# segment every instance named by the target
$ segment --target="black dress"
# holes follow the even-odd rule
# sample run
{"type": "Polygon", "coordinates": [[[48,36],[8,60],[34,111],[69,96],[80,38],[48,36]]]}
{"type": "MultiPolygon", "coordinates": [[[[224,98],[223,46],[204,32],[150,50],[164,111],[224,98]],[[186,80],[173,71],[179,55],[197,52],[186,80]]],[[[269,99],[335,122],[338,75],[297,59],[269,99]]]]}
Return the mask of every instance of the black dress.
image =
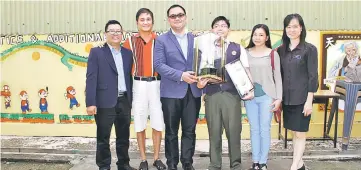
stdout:
{"type": "Polygon", "coordinates": [[[311,116],[304,116],[303,109],[305,103],[307,99],[308,92],[317,92],[318,86],[318,57],[317,48],[313,45],[306,42],[301,43],[294,49],[292,51],[284,46],[278,47],[278,52],[280,55],[281,66],[281,70],[283,85],[283,120],[284,128],[294,131],[301,132],[307,132],[309,129],[309,125],[311,116]]]}

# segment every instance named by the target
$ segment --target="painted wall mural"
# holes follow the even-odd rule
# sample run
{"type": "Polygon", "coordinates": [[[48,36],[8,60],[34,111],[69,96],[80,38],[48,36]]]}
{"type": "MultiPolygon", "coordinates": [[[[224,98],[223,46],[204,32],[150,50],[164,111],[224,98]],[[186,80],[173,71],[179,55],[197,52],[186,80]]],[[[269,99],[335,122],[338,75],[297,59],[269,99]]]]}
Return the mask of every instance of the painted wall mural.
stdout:
{"type": "Polygon", "coordinates": [[[5,107],[1,107],[1,122],[43,123],[93,123],[93,117],[84,114],[84,108],[77,113],[71,113],[61,108],[65,107],[71,110],[80,107],[80,103],[76,97],[76,90],[70,83],[74,81],[84,89],[85,71],[88,53],[95,43],[104,41],[100,33],[95,34],[55,35],[14,35],[1,37],[1,54],[2,78],[1,83],[3,86],[1,93],[2,99],[5,107]],[[10,87],[19,92],[12,93],[20,96],[11,96],[10,87]],[[61,122],[55,122],[54,116],[59,116],[61,122]],[[62,101],[59,97],[59,91],[62,92],[62,101]],[[61,85],[66,86],[60,91],[61,85]],[[81,45],[82,51],[77,50],[81,45]],[[65,106],[63,100],[69,104],[65,106]],[[77,69],[72,69],[77,66],[77,69]]]}
{"type": "MultiPolygon", "coordinates": [[[[87,58],[91,48],[104,43],[104,38],[103,33],[80,33],[80,34],[18,35],[2,35],[0,40],[1,48],[0,52],[1,72],[1,107],[0,111],[2,123],[29,123],[52,124],[91,124],[95,123],[93,116],[86,115],[85,98],[85,78],[87,62],[87,58]]],[[[244,46],[248,45],[251,31],[232,31],[229,36],[232,41],[240,43],[244,46]]],[[[309,31],[307,41],[313,43],[319,50],[320,54],[326,53],[320,40],[323,34],[319,31],[309,31]]],[[[271,38],[273,47],[278,47],[281,43],[282,31],[272,31],[271,38]]],[[[320,66],[320,84],[322,84],[321,75],[324,76],[323,72],[326,64],[333,62],[327,55],[327,62],[323,62],[324,56],[319,54],[320,66]]],[[[202,106],[198,124],[206,124],[204,107],[202,106]]],[[[323,122],[322,116],[316,114],[312,116],[312,123],[323,122]]],[[[242,123],[248,124],[247,116],[243,107],[242,118],[242,123]]],[[[134,33],[126,32],[123,36],[123,40],[134,33]]],[[[337,49],[342,41],[337,41],[333,44],[337,49]]],[[[201,32],[194,32],[195,36],[203,33],[201,32]]],[[[318,109],[321,114],[323,109],[318,109]]],[[[165,32],[157,32],[158,35],[165,32]]]]}

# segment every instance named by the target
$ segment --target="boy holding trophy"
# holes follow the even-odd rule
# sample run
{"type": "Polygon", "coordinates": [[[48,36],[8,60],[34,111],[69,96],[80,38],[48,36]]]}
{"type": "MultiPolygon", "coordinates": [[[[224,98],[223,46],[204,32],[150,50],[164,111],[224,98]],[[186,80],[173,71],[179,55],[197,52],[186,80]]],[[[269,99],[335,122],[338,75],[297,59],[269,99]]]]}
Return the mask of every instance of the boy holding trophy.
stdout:
{"type": "Polygon", "coordinates": [[[221,170],[222,161],[221,156],[222,152],[221,148],[222,142],[222,133],[224,128],[228,139],[230,164],[231,169],[241,169],[241,152],[240,148],[241,118],[241,99],[246,100],[253,98],[252,84],[248,64],[247,54],[244,48],[239,44],[230,41],[226,39],[229,32],[230,23],[228,19],[223,16],[217,16],[212,23],[212,32],[199,36],[196,41],[195,48],[195,60],[194,69],[197,75],[200,79],[197,85],[199,88],[203,88],[206,117],[210,143],[210,164],[208,168],[210,170],[221,170]],[[243,69],[245,76],[238,76],[237,79],[242,79],[246,84],[250,84],[249,89],[239,89],[237,84],[231,79],[230,74],[226,71],[225,67],[227,64],[231,64],[236,61],[238,61],[243,69]],[[246,90],[248,93],[238,93],[242,90],[246,90]]]}

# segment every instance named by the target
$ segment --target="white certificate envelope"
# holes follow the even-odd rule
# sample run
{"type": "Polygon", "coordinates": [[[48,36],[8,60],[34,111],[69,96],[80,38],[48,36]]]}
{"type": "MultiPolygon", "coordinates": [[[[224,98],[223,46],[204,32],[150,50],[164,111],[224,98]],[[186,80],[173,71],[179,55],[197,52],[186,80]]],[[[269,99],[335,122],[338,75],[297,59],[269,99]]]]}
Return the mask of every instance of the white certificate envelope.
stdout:
{"type": "Polygon", "coordinates": [[[253,83],[251,81],[247,73],[240,60],[238,59],[234,61],[225,65],[225,67],[231,79],[241,98],[245,96],[246,94],[254,89],[253,83]]]}

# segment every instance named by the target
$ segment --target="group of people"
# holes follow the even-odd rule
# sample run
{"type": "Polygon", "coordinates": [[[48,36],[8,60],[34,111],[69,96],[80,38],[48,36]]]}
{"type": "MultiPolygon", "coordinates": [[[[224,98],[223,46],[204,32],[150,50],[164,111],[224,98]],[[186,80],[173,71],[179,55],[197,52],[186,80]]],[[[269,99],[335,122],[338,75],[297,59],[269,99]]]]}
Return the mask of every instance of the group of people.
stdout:
{"type": "MultiPolygon", "coordinates": [[[[132,112],[134,116],[134,128],[137,134],[137,138],[140,155],[142,160],[138,169],[143,170],[148,170],[148,164],[145,152],[145,145],[147,121],[149,115],[154,149],[153,166],[160,170],[176,170],[180,160],[183,170],[193,170],[193,156],[195,151],[196,135],[196,125],[201,105],[201,96],[204,95],[206,117],[209,137],[210,170],[222,169],[222,136],[224,128],[228,142],[230,165],[231,169],[241,169],[241,159],[240,136],[242,128],[241,119],[241,101],[244,100],[251,128],[252,154],[253,165],[251,169],[267,169],[268,152],[270,147],[270,133],[272,112],[279,109],[282,104],[284,120],[284,127],[293,131],[293,143],[294,149],[293,162],[289,170],[305,169],[302,157],[305,147],[306,132],[308,131],[312,109],[313,93],[317,91],[318,85],[318,69],[317,50],[315,46],[305,41],[306,29],[301,16],[297,14],[289,14],[284,20],[284,27],[282,39],[283,45],[276,50],[272,50],[269,29],[265,24],[259,24],[254,27],[249,45],[245,48],[238,44],[228,40],[227,36],[230,31],[230,21],[224,16],[217,16],[211,24],[211,31],[224,38],[227,46],[226,53],[226,63],[240,59],[253,83],[255,88],[241,99],[227,72],[225,74],[226,82],[219,84],[208,84],[209,79],[197,77],[193,69],[194,45],[194,35],[186,29],[187,17],[186,9],[179,5],[172,5],[167,11],[167,16],[171,29],[158,37],[153,30],[154,19],[152,11],[146,8],[141,8],[136,14],[136,22],[139,32],[127,39],[123,46],[121,46],[123,28],[117,20],[110,20],[105,26],[106,42],[103,46],[92,48],[89,54],[86,77],[86,98],[87,114],[96,116],[97,133],[96,163],[101,170],[110,169],[111,159],[109,140],[113,123],[115,127],[116,140],[117,168],[123,170],[135,169],[129,165],[129,130],[132,112]],[[159,153],[163,130],[165,130],[165,147],[166,165],[160,160],[159,153]],[[181,149],[178,144],[178,131],[181,123],[181,149]]],[[[220,59],[222,54],[214,57],[216,64],[220,59]]]]}

